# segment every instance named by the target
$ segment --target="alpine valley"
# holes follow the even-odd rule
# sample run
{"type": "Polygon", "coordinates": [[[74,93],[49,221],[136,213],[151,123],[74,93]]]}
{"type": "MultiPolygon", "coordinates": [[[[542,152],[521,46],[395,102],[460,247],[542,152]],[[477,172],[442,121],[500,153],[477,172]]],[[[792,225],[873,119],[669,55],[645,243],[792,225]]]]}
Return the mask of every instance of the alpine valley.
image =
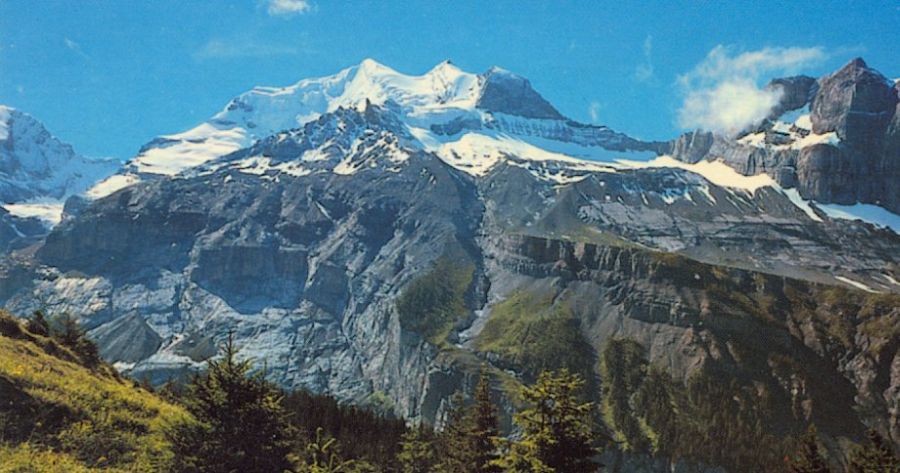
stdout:
{"type": "Polygon", "coordinates": [[[152,139],[127,163],[82,158],[23,112],[0,106],[0,304],[14,314],[29,314],[35,309],[76,315],[106,359],[123,374],[158,385],[201,369],[231,332],[242,355],[265,365],[267,378],[287,389],[306,389],[404,418],[443,425],[453,393],[472,390],[480,371],[489,371],[508,428],[518,386],[533,382],[542,370],[566,368],[583,376],[614,444],[604,455],[608,471],[764,471],[813,422],[832,462],[845,463],[849,443],[861,441],[870,427],[900,447],[900,118],[900,85],[856,58],[828,76],[777,78],[768,83],[780,99],[768,118],[734,135],[695,131],[665,142],[647,142],[607,128],[568,120],[521,76],[496,67],[480,74],[464,72],[448,61],[419,76],[402,74],[370,59],[328,77],[305,79],[286,87],[257,87],[231,100],[221,112],[188,131],[152,139]]]}

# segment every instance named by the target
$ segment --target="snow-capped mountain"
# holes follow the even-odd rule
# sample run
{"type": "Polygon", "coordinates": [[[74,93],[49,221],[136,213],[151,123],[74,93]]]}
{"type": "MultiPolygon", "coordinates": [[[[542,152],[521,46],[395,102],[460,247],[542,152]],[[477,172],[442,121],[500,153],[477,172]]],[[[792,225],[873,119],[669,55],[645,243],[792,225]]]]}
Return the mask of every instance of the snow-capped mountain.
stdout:
{"type": "Polygon", "coordinates": [[[787,180],[791,156],[853,140],[853,131],[820,126],[818,98],[805,117],[812,79],[780,82],[800,89],[763,125],[736,138],[694,133],[669,143],[645,143],[601,126],[584,125],[565,118],[522,78],[497,68],[475,76],[444,62],[421,76],[405,76],[370,60],[331,77],[305,80],[286,88],[257,88],[232,100],[223,112],[192,130],[152,141],[120,172],[92,187],[78,209],[29,250],[0,260],[0,303],[23,314],[42,304],[47,310],[79,314],[107,360],[130,374],[160,382],[204,365],[226,334],[233,333],[244,354],[265,361],[269,378],[287,388],[307,388],[361,404],[377,400],[407,418],[439,421],[454,390],[472,380],[476,370],[487,369],[513,384],[530,379],[535,366],[567,366],[594,380],[600,355],[610,340],[629,337],[647,348],[647,361],[671,373],[673,386],[682,386],[711,369],[721,377],[729,412],[762,403],[779,415],[763,420],[766,432],[787,432],[814,421],[836,437],[848,426],[881,425],[898,433],[898,379],[885,377],[900,355],[887,328],[898,315],[900,234],[877,226],[831,216],[799,182],[787,180]],[[496,322],[513,327],[532,319],[523,336],[498,342],[496,322]],[[535,334],[562,345],[535,343],[535,334]]]}
{"type": "Polygon", "coordinates": [[[465,73],[447,60],[420,76],[406,75],[368,59],[333,76],[303,80],[289,87],[258,87],[233,99],[223,110],[206,122],[186,132],[160,137],[145,145],[122,173],[92,189],[90,196],[101,196],[147,177],[175,174],[250,145],[277,132],[301,127],[324,114],[341,109],[364,109],[368,103],[390,110],[413,138],[417,148],[436,152],[450,164],[474,174],[483,174],[498,162],[499,157],[513,150],[530,149],[542,154],[554,153],[569,161],[572,156],[607,160],[614,155],[645,159],[654,155],[662,144],[640,142],[602,126],[585,125],[566,119],[534,90],[528,80],[496,67],[482,74],[465,73]]]}
{"type": "MultiPolygon", "coordinates": [[[[867,169],[853,140],[842,139],[846,128],[813,130],[814,124],[824,120],[812,109],[817,95],[839,96],[833,101],[851,103],[818,81],[804,76],[775,80],[769,85],[786,91],[769,121],[735,139],[697,131],[669,143],[643,142],[601,126],[581,124],[566,118],[532,88],[528,80],[496,66],[481,74],[466,73],[446,60],[421,76],[405,75],[369,59],[329,77],[305,79],[288,87],[258,87],[231,100],[223,110],[208,121],[186,132],[160,137],[146,144],[122,171],[88,190],[88,197],[98,198],[144,179],[177,174],[249,146],[276,133],[303,127],[328,113],[343,109],[363,109],[372,104],[390,112],[408,147],[432,152],[451,165],[473,176],[483,176],[501,162],[512,157],[541,177],[562,183],[583,178],[590,171],[672,164],[672,160],[649,161],[668,154],[691,165],[700,161],[721,161],[747,176],[765,173],[773,178],[772,184],[817,218],[840,218],[859,219],[898,230],[900,226],[893,186],[888,185],[899,168],[889,158],[886,165],[871,167],[888,171],[876,176],[877,186],[825,184],[846,174],[839,165],[834,171],[821,170],[822,155],[848,154],[853,169],[867,169]]],[[[847,66],[863,72],[859,81],[869,87],[882,87],[881,75],[856,61],[847,66]]],[[[893,142],[890,132],[884,147],[893,142]]],[[[829,102],[823,97],[817,104],[829,102]]]]}
{"type": "Polygon", "coordinates": [[[25,113],[10,107],[0,105],[0,204],[13,214],[25,217],[37,217],[51,223],[58,222],[63,203],[67,197],[83,192],[100,180],[110,175],[119,168],[120,162],[109,159],[90,159],[76,153],[71,146],[62,142],[55,137],[36,119],[25,113]]]}

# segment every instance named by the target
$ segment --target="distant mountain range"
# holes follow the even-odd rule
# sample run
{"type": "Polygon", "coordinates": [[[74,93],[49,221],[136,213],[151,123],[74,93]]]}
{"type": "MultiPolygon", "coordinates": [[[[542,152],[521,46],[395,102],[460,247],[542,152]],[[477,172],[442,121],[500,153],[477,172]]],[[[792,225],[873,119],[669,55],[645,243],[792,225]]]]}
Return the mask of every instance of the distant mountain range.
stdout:
{"type": "MultiPolygon", "coordinates": [[[[78,314],[106,358],[126,373],[158,383],[201,367],[231,331],[245,354],[265,363],[270,377],[285,387],[303,387],[440,424],[453,391],[469,385],[480,368],[494,372],[500,394],[544,369],[564,366],[584,374],[601,402],[618,339],[639,347],[627,368],[646,374],[650,364],[663,372],[675,397],[710,376],[726,387],[719,398],[699,398],[696,413],[719,411],[756,418],[777,443],[815,421],[835,456],[842,437],[857,439],[868,425],[899,441],[900,269],[900,118],[897,86],[858,59],[820,80],[802,76],[773,80],[768,87],[782,89],[780,101],[767,119],[732,137],[698,130],[667,142],[645,142],[610,129],[569,120],[538,94],[524,78],[498,68],[471,75],[445,61],[422,76],[407,76],[368,59],[331,77],[303,80],[287,88],[256,88],[230,101],[223,111],[189,131],[152,140],[121,168],[82,158],[34,124],[32,135],[16,132],[17,117],[0,143],[2,177],[6,225],[30,221],[20,205],[67,199],[59,224],[15,240],[0,264],[0,301],[19,314],[38,307],[78,314]],[[36,163],[57,162],[51,174],[23,174],[5,163],[36,163]]],[[[630,444],[688,419],[659,420],[636,404],[608,419],[610,430],[630,444]]],[[[703,470],[707,464],[741,472],[746,465],[702,451],[686,452],[671,438],[649,450],[624,450],[626,464],[650,453],[703,470]]],[[[698,419],[708,431],[738,422],[727,416],[698,419]]],[[[741,425],[740,438],[763,445],[760,431],[741,425]]],[[[646,380],[628,388],[634,397],[646,380]]]]}
{"type": "Polygon", "coordinates": [[[67,197],[83,192],[118,169],[122,164],[114,160],[89,159],[79,155],[68,145],[60,141],[49,133],[40,122],[29,115],[13,108],[0,105],[0,207],[0,249],[25,246],[46,232],[47,228],[58,223],[61,217],[63,202],[67,197]]]}

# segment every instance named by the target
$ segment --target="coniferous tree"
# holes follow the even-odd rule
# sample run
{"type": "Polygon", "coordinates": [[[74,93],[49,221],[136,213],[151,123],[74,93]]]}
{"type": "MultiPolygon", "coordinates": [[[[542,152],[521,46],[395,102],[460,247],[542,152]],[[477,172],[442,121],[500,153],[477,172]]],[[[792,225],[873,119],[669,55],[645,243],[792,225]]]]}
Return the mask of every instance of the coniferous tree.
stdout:
{"type": "Polygon", "coordinates": [[[446,424],[438,439],[439,462],[435,469],[437,473],[475,473],[474,452],[473,448],[472,435],[473,428],[472,419],[465,405],[462,393],[458,392],[451,397],[450,403],[451,407],[449,411],[446,424]]]}
{"type": "Polygon", "coordinates": [[[400,469],[401,473],[432,473],[435,465],[434,437],[429,428],[423,425],[416,428],[411,429],[403,435],[401,442],[401,448],[397,458],[400,465],[400,469]]]}
{"type": "Polygon", "coordinates": [[[64,314],[55,318],[49,331],[52,337],[60,343],[68,348],[78,356],[83,364],[89,368],[93,368],[100,364],[101,360],[98,349],[95,343],[88,338],[85,332],[80,326],[77,319],[68,314],[64,314]]]}
{"type": "Polygon", "coordinates": [[[595,437],[591,424],[592,403],[580,401],[579,396],[584,380],[564,369],[554,373],[542,372],[534,386],[522,389],[522,396],[528,407],[514,416],[514,421],[522,431],[522,439],[511,442],[500,442],[506,453],[494,463],[508,473],[584,473],[595,472],[599,466],[592,458],[597,453],[593,445],[595,437]]]}
{"type": "Polygon", "coordinates": [[[806,433],[800,439],[797,453],[793,458],[788,460],[788,468],[791,473],[831,473],[827,464],[821,456],[818,447],[818,440],[816,430],[814,426],[810,425],[806,433]]]}
{"type": "Polygon", "coordinates": [[[851,455],[849,467],[850,473],[900,473],[900,458],[893,451],[890,446],[874,429],[867,431],[868,445],[862,447],[858,447],[851,455]]]}
{"type": "Polygon", "coordinates": [[[325,435],[323,428],[318,427],[315,440],[308,443],[306,447],[306,457],[297,470],[298,473],[362,473],[376,471],[368,462],[354,460],[346,460],[342,457],[339,444],[335,438],[325,435]]]}
{"type": "Polygon", "coordinates": [[[492,401],[490,384],[486,375],[482,374],[475,390],[475,401],[472,413],[473,419],[472,423],[474,428],[471,434],[472,438],[472,448],[474,455],[474,462],[477,469],[473,471],[483,473],[500,473],[500,468],[494,464],[498,457],[495,441],[499,434],[499,422],[496,408],[492,401]]]}
{"type": "Polygon", "coordinates": [[[209,363],[207,373],[193,378],[183,398],[186,408],[197,420],[180,422],[167,432],[175,454],[174,465],[175,471],[220,473],[231,472],[283,472],[292,466],[287,457],[291,448],[292,433],[280,403],[280,392],[259,373],[251,374],[251,362],[247,360],[239,361],[233,337],[229,335],[222,358],[209,363]]]}
{"type": "Polygon", "coordinates": [[[498,422],[496,410],[491,400],[490,386],[487,377],[482,374],[474,392],[474,403],[468,406],[464,406],[464,398],[460,392],[451,397],[451,408],[445,428],[440,437],[439,448],[440,462],[436,469],[437,473],[499,473],[501,469],[492,463],[498,457],[495,442],[498,432],[498,422]]]}

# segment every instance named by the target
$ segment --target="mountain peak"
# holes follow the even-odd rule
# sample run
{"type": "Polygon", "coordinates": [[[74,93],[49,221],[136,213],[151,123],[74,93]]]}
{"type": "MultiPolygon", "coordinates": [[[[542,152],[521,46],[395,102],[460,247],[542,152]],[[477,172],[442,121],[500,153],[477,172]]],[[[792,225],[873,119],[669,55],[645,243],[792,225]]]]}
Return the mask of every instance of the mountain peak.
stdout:
{"type": "Polygon", "coordinates": [[[523,77],[493,65],[482,77],[484,82],[476,107],[489,111],[503,113],[528,118],[560,120],[566,118],[533,89],[530,81],[523,77]]]}
{"type": "Polygon", "coordinates": [[[397,72],[391,68],[371,58],[366,58],[361,61],[357,67],[358,71],[362,71],[368,73],[391,73],[396,74],[397,72]]]}
{"type": "Polygon", "coordinates": [[[258,87],[233,99],[222,112],[194,128],[178,134],[162,136],[145,145],[129,164],[127,172],[134,176],[171,175],[239,150],[283,130],[297,129],[341,108],[364,112],[373,106],[383,107],[413,133],[423,146],[440,147],[442,142],[458,140],[468,132],[502,131],[527,137],[536,136],[564,142],[576,141],[589,148],[596,147],[619,150],[632,149],[623,143],[637,144],[633,149],[644,149],[642,144],[604,128],[570,126],[565,117],[537,92],[526,78],[496,66],[481,74],[464,72],[449,60],[442,61],[423,74],[417,75],[401,73],[372,59],[368,58],[331,76],[304,79],[288,87],[258,87]],[[528,122],[529,120],[552,121],[557,123],[528,122]]]}
{"type": "Polygon", "coordinates": [[[118,166],[117,162],[110,160],[90,160],[76,153],[70,145],[61,141],[50,133],[40,121],[29,114],[8,106],[0,105],[0,153],[0,201],[7,204],[24,202],[35,199],[60,199],[82,191],[98,180],[112,173],[118,166]]]}
{"type": "Polygon", "coordinates": [[[452,63],[451,59],[446,59],[433,67],[430,71],[428,71],[425,75],[429,76],[442,75],[456,75],[465,74],[465,72],[452,63]]]}
{"type": "Polygon", "coordinates": [[[858,68],[869,69],[866,63],[862,57],[856,57],[847,63],[843,68],[858,68]]]}

